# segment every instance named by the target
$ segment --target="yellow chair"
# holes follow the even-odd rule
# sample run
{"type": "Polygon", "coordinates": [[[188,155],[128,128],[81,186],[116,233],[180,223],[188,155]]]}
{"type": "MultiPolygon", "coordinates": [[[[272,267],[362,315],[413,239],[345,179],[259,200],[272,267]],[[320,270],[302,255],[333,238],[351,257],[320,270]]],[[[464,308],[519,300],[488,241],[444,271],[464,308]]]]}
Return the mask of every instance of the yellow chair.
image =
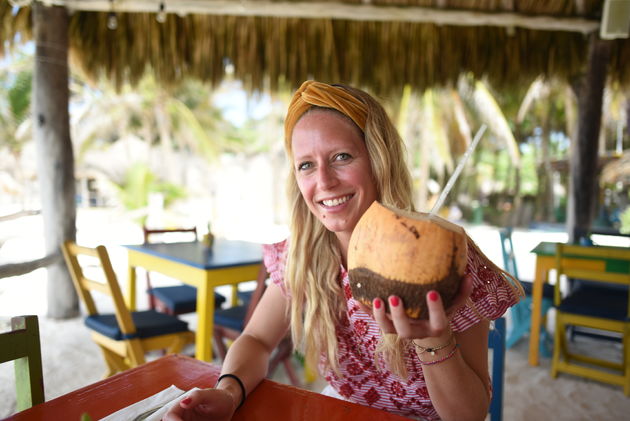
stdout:
{"type": "Polygon", "coordinates": [[[556,324],[551,374],[555,379],[559,372],[563,372],[623,387],[625,395],[630,395],[630,309],[629,305],[630,283],[630,273],[627,262],[630,262],[630,250],[616,249],[604,247],[590,247],[558,244],[556,255],[556,265],[559,281],[561,276],[578,279],[579,285],[563,298],[560,282],[556,282],[554,301],[556,308],[556,324]],[[569,350],[566,330],[568,326],[584,327],[597,331],[614,332],[622,337],[622,354],[621,363],[578,353],[573,349],[569,350]],[[571,264],[571,257],[583,259],[586,257],[603,262],[600,270],[573,268],[571,264]],[[606,271],[606,265],[621,267],[619,271],[606,271]]]}
{"type": "Polygon", "coordinates": [[[78,294],[85,305],[88,315],[85,320],[85,325],[92,330],[92,338],[102,351],[108,370],[105,377],[145,363],[145,354],[149,351],[166,349],[168,353],[178,353],[188,344],[194,342],[194,333],[188,330],[187,323],[174,316],[151,310],[130,312],[124,303],[123,296],[107,251],[103,245],[93,248],[79,246],[72,242],[65,242],[62,247],[64,256],[78,294]],[[115,312],[111,314],[99,314],[91,291],[97,291],[112,298],[115,312]],[[105,282],[100,282],[86,277],[84,271],[95,266],[101,269],[105,282]]]}
{"type": "Polygon", "coordinates": [[[38,317],[34,315],[13,317],[11,323],[12,330],[0,334],[0,363],[14,361],[17,411],[21,411],[38,404],[44,402],[44,389],[38,317]]]}

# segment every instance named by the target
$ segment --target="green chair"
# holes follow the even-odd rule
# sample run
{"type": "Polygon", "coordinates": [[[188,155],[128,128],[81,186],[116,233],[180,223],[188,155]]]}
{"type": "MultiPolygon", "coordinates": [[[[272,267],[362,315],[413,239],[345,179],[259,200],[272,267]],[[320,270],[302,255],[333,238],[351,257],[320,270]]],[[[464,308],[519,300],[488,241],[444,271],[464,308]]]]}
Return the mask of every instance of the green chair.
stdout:
{"type": "Polygon", "coordinates": [[[0,364],[14,360],[17,408],[18,412],[44,402],[44,386],[38,320],[36,315],[14,317],[11,320],[11,331],[0,333],[0,364]]]}

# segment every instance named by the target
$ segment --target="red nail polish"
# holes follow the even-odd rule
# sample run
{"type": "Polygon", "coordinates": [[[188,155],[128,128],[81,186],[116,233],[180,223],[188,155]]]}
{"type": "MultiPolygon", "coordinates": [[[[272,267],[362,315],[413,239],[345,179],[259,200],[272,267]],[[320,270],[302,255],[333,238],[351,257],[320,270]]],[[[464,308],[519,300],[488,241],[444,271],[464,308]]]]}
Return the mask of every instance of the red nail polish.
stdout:
{"type": "Polygon", "coordinates": [[[390,298],[390,304],[395,307],[397,307],[399,304],[399,298],[395,296],[394,296],[390,298]]]}
{"type": "Polygon", "coordinates": [[[439,296],[437,292],[433,291],[432,291],[428,293],[428,299],[434,302],[438,300],[439,296]]]}
{"type": "Polygon", "coordinates": [[[192,398],[188,397],[184,399],[181,402],[182,404],[187,405],[191,403],[192,402],[192,398]]]}
{"type": "Polygon", "coordinates": [[[381,300],[377,298],[376,300],[375,298],[373,305],[374,303],[374,308],[379,309],[381,308],[381,300]]]}

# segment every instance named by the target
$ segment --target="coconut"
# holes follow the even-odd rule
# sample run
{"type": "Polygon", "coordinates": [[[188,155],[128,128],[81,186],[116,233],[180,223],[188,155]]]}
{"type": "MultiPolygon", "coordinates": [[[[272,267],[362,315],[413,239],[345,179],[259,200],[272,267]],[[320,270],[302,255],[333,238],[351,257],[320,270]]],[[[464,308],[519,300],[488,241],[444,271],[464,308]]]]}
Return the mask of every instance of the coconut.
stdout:
{"type": "Polygon", "coordinates": [[[431,290],[439,292],[446,309],[450,306],[458,291],[467,264],[467,236],[461,227],[434,215],[407,211],[393,208],[374,202],[359,220],[351,236],[348,252],[348,266],[351,290],[355,299],[370,307],[374,298],[378,297],[387,302],[387,297],[395,295],[401,298],[408,316],[417,319],[428,319],[428,311],[426,305],[426,293],[431,290]]]}

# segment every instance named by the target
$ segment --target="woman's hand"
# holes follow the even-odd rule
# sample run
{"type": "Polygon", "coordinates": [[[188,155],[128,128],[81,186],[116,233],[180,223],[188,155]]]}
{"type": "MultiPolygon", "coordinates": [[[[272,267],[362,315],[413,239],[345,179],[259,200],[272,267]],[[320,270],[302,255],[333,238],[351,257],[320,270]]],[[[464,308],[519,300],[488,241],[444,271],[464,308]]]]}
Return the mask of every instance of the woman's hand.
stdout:
{"type": "Polygon", "coordinates": [[[184,399],[170,409],[161,420],[164,421],[227,421],[231,419],[236,407],[233,395],[226,390],[220,389],[200,389],[192,392],[184,399]]]}
{"type": "MultiPolygon", "coordinates": [[[[439,337],[445,334],[449,327],[449,321],[459,308],[463,306],[472,292],[473,286],[473,278],[467,275],[463,278],[457,295],[449,308],[445,309],[440,295],[435,291],[429,291],[426,296],[429,318],[425,320],[412,319],[406,315],[403,302],[398,296],[388,296],[390,314],[386,314],[385,305],[382,299],[378,298],[373,299],[371,313],[385,334],[396,334],[402,338],[415,339],[430,337],[439,337]]],[[[369,309],[362,306],[369,313],[369,309]]]]}

